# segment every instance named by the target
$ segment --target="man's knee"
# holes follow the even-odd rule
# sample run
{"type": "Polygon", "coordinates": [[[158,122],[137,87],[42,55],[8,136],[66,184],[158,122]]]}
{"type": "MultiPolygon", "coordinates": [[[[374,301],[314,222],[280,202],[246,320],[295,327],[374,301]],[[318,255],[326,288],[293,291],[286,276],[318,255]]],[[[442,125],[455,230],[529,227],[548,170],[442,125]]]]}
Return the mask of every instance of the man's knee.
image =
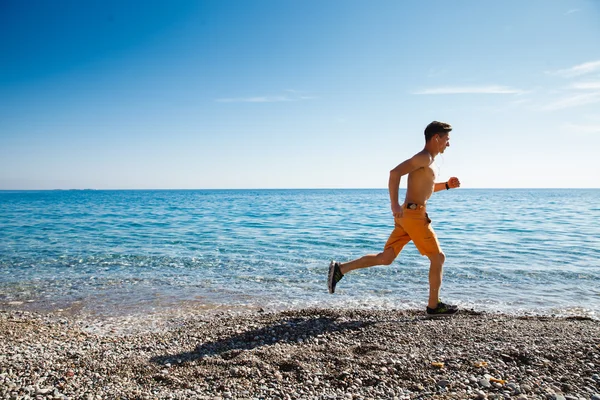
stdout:
{"type": "Polygon", "coordinates": [[[378,255],[378,257],[380,265],[390,265],[395,260],[396,256],[396,254],[393,249],[388,249],[378,255]]]}
{"type": "Polygon", "coordinates": [[[442,252],[438,252],[440,253],[428,254],[427,256],[430,260],[432,264],[432,265],[441,266],[444,264],[445,260],[445,254],[442,252]]]}

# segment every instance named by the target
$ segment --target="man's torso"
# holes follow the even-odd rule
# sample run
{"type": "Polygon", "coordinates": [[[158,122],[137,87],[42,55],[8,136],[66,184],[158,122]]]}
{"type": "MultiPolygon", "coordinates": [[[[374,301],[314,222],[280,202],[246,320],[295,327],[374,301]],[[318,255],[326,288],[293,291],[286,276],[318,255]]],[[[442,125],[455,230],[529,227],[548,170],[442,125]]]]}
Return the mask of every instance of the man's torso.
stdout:
{"type": "Polygon", "coordinates": [[[433,163],[432,159],[432,163],[426,167],[422,167],[408,174],[407,189],[405,203],[415,203],[421,205],[425,205],[426,201],[430,198],[434,190],[435,177],[435,173],[432,167],[433,163]]]}

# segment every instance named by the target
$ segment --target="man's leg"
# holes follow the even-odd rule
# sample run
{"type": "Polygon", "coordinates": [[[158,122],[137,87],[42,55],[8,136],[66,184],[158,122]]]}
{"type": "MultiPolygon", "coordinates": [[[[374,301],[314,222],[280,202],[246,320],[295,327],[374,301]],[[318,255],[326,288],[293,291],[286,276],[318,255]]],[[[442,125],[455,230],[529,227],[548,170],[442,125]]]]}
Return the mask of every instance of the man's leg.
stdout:
{"type": "Polygon", "coordinates": [[[355,260],[345,263],[340,263],[333,261],[329,264],[328,283],[329,292],[334,294],[336,285],[343,277],[347,273],[352,270],[369,267],[377,265],[388,265],[392,263],[404,246],[410,241],[410,237],[406,233],[397,220],[394,229],[384,247],[384,251],[378,254],[373,254],[367,255],[355,260]]]}
{"type": "Polygon", "coordinates": [[[353,270],[379,265],[389,265],[393,262],[397,255],[392,247],[388,247],[382,252],[378,254],[374,254],[366,255],[358,259],[345,263],[340,263],[340,269],[343,275],[353,270]]]}
{"type": "Polygon", "coordinates": [[[429,279],[429,283],[430,287],[429,296],[428,307],[432,308],[436,308],[438,303],[439,298],[439,294],[442,282],[443,269],[443,265],[445,260],[445,256],[443,252],[438,252],[440,253],[426,254],[430,261],[429,279]]]}

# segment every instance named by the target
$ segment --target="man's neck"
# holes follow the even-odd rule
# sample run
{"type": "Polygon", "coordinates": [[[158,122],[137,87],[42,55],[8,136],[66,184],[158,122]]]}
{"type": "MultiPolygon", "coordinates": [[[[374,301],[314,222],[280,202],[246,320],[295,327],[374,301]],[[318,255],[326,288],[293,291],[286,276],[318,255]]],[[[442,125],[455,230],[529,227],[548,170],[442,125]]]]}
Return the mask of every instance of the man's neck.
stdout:
{"type": "Polygon", "coordinates": [[[425,145],[424,150],[427,151],[431,156],[433,160],[439,153],[439,151],[435,151],[437,150],[433,148],[435,147],[430,144],[432,143],[429,143],[425,145]]]}

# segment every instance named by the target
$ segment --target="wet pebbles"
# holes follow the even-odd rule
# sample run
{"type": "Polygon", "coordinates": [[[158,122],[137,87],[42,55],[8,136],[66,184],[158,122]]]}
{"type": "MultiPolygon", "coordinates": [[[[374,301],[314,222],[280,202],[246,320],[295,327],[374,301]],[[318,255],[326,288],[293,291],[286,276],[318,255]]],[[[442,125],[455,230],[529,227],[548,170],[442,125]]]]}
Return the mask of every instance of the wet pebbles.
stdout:
{"type": "Polygon", "coordinates": [[[600,399],[600,322],[582,318],[521,317],[464,312],[451,319],[426,320],[420,312],[400,311],[330,310],[306,309],[297,311],[200,314],[172,318],[159,329],[143,330],[145,321],[140,319],[136,331],[118,330],[118,323],[109,329],[99,330],[97,325],[76,316],[68,318],[16,311],[0,311],[0,399],[246,399],[487,399],[600,399]]]}

